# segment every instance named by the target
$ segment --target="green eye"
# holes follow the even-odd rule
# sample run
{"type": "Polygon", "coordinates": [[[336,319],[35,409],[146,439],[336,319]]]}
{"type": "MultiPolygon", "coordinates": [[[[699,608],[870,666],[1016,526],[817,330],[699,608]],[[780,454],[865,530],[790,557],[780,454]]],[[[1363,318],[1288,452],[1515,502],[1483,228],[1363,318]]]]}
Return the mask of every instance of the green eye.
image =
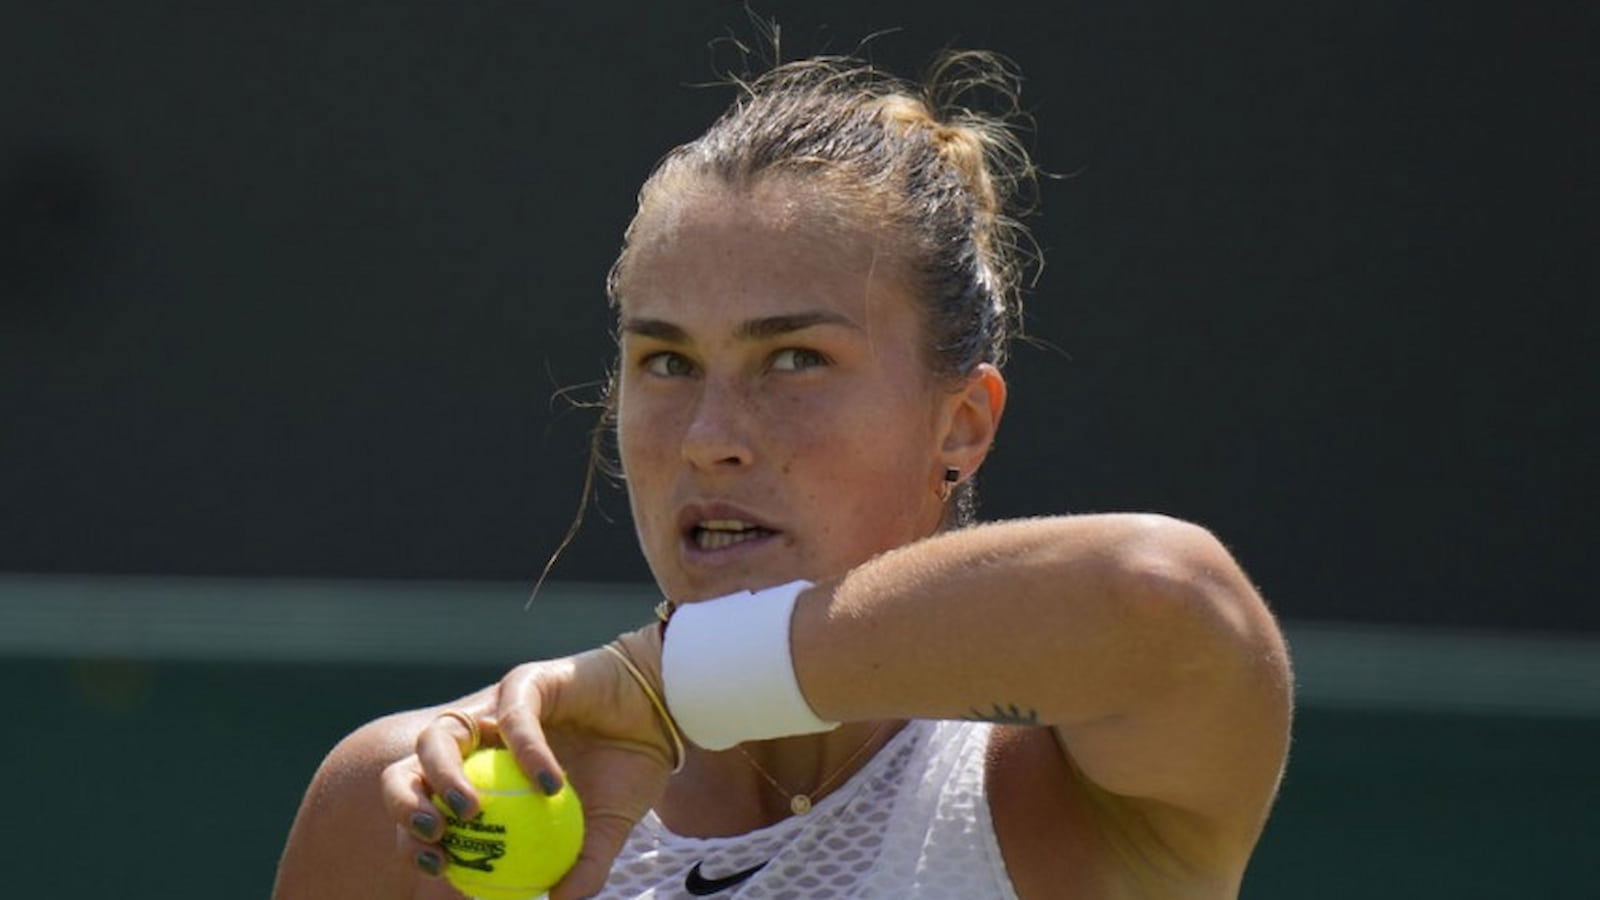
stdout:
{"type": "Polygon", "coordinates": [[[648,356],[643,363],[643,368],[651,374],[666,377],[682,377],[692,374],[693,366],[686,358],[679,354],[671,352],[661,352],[648,356]]]}
{"type": "Polygon", "coordinates": [[[800,371],[826,365],[828,361],[824,355],[814,350],[803,348],[786,348],[773,355],[771,369],[778,371],[800,371]]]}

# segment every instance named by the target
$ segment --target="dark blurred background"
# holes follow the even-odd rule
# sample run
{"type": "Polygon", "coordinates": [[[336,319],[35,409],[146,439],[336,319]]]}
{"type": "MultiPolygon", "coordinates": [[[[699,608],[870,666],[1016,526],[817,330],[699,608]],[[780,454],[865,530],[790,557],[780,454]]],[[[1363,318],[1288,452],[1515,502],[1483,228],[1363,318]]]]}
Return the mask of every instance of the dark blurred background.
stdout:
{"type": "MultiPolygon", "coordinates": [[[[102,828],[106,867],[24,868],[11,882],[64,896],[177,896],[264,893],[300,790],[326,748],[361,720],[465,691],[519,658],[578,647],[645,610],[649,591],[621,493],[610,489],[553,572],[553,588],[524,616],[521,601],[576,510],[593,416],[554,395],[602,378],[612,350],[602,284],[644,175],[667,148],[696,136],[731,96],[701,85],[738,60],[727,35],[761,46],[741,2],[627,2],[554,8],[528,3],[57,3],[9,7],[0,26],[0,574],[0,662],[9,717],[0,766],[67,789],[30,795],[41,829],[102,828]]],[[[1600,614],[1590,576],[1594,485],[1595,116],[1594,3],[1325,2],[924,3],[758,3],[781,24],[784,57],[857,48],[888,69],[915,75],[940,47],[993,48],[1017,61],[1037,127],[1025,138],[1048,171],[1034,228],[1047,265],[1027,304],[1033,343],[1015,349],[1008,420],[981,484],[987,517],[1139,508],[1201,521],[1227,540],[1290,627],[1303,683],[1296,756],[1245,896],[1588,896],[1599,784],[1586,763],[1600,753],[1600,614]]]]}

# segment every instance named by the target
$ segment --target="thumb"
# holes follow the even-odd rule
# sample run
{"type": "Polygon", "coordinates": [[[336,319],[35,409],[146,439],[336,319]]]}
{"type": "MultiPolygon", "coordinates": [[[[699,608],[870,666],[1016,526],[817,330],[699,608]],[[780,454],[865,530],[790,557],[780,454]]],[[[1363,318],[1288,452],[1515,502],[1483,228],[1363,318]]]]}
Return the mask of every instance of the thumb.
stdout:
{"type": "Polygon", "coordinates": [[[562,784],[562,767],[550,746],[540,719],[544,701],[541,691],[543,680],[541,676],[550,668],[561,666],[558,662],[529,664],[515,668],[501,680],[491,731],[507,749],[512,751],[520,768],[548,794],[553,794],[562,784]]]}
{"type": "Polygon", "coordinates": [[[549,900],[583,900],[599,893],[607,881],[612,866],[634,825],[634,819],[620,813],[599,811],[591,811],[586,817],[584,842],[577,861],[564,877],[549,892],[549,900]]]}

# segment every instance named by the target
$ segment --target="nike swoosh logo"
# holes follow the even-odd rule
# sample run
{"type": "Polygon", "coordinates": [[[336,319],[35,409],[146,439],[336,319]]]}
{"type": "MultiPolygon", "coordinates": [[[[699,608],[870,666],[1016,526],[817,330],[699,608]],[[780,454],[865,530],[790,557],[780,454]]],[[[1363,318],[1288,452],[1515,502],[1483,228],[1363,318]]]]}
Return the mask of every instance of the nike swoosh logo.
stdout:
{"type": "Polygon", "coordinates": [[[692,896],[709,896],[739,885],[753,876],[768,864],[765,862],[722,878],[706,878],[701,875],[701,863],[697,862],[689,872],[685,880],[685,888],[692,896]]]}

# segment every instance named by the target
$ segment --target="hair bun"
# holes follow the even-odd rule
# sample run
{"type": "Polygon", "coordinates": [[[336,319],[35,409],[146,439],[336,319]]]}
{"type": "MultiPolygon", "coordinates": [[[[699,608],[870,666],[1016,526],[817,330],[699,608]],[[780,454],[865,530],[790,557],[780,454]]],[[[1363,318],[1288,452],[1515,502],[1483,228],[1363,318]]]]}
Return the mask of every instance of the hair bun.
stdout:
{"type": "Polygon", "coordinates": [[[981,51],[951,51],[939,56],[919,84],[900,79],[858,59],[819,57],[781,64],[754,78],[730,78],[739,93],[731,107],[699,138],[672,151],[659,164],[640,193],[640,206],[607,285],[615,303],[635,231],[660,196],[679,189],[687,180],[709,178],[739,190],[771,176],[812,179],[872,220],[870,228],[902,236],[928,315],[931,362],[943,374],[965,373],[981,362],[1003,363],[1010,336],[1019,329],[1023,276],[1038,260],[1031,239],[1018,218],[1030,211],[1036,171],[1014,131],[1027,121],[1019,106],[1020,76],[1006,58],[981,51]]]}

